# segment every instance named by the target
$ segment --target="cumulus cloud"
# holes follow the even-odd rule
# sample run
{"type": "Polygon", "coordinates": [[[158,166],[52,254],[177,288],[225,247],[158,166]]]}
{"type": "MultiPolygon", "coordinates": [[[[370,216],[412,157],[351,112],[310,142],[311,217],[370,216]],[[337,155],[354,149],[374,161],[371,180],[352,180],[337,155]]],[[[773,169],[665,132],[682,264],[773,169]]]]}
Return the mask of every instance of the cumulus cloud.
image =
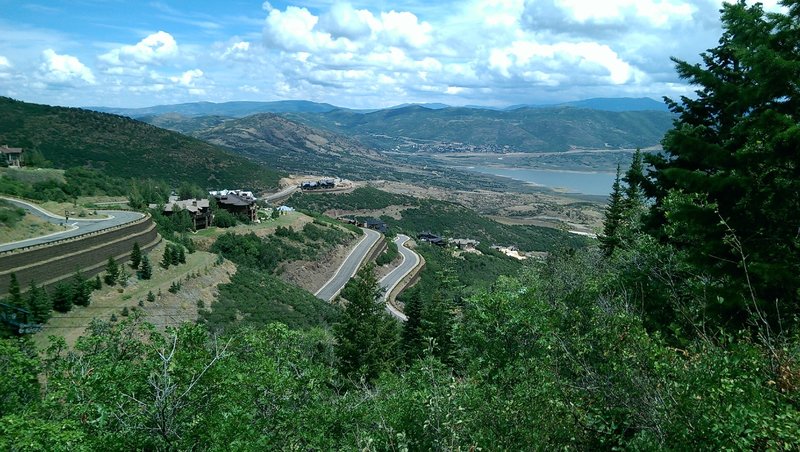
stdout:
{"type": "Polygon", "coordinates": [[[175,83],[185,87],[193,87],[196,80],[204,75],[203,71],[199,69],[193,69],[185,72],[179,76],[170,77],[170,80],[175,83]]]}
{"type": "Polygon", "coordinates": [[[4,56],[0,55],[0,69],[9,68],[13,67],[12,66],[9,60],[4,56]]]}
{"type": "Polygon", "coordinates": [[[73,56],[64,54],[59,54],[51,49],[47,49],[42,54],[42,62],[37,73],[39,80],[48,84],[57,85],[94,85],[96,82],[95,77],[91,70],[86,66],[77,58],[73,56]]]}
{"type": "Polygon", "coordinates": [[[237,41],[232,44],[225,49],[221,56],[222,59],[230,58],[239,59],[245,58],[249,52],[251,48],[251,43],[247,41],[237,41]]]}
{"type": "Polygon", "coordinates": [[[163,61],[177,56],[179,51],[177,43],[171,34],[163,31],[159,31],[146,37],[134,45],[126,45],[112,50],[104,54],[100,55],[99,59],[108,64],[117,66],[124,65],[132,65],[153,63],[163,61]]]}

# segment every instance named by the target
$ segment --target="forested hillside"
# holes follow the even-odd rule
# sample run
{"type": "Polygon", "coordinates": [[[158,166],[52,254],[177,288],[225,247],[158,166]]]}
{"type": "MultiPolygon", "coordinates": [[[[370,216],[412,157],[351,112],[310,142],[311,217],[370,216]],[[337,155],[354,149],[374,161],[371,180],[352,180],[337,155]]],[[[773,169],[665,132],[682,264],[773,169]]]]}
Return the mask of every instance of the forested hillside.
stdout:
{"type": "Polygon", "coordinates": [[[145,178],[168,181],[176,185],[187,181],[203,187],[218,188],[236,184],[253,189],[262,189],[276,186],[279,175],[275,171],[219,147],[166,130],[124,117],[73,108],[54,107],[17,101],[7,98],[0,98],[0,143],[23,148],[28,152],[37,151],[58,168],[87,167],[99,170],[111,176],[145,178]]]}
{"type": "MultiPolygon", "coordinates": [[[[679,120],[666,138],[664,155],[644,159],[640,152],[616,179],[599,246],[553,250],[546,260],[467,291],[456,274],[480,272],[473,263],[432,258],[439,270],[429,292],[413,291],[404,308],[409,318],[402,326],[384,313],[376,277],[368,266],[343,290],[345,300],[333,326],[303,329],[276,323],[219,335],[198,324],[157,332],[135,314],[116,324],[97,322],[71,351],[58,338],[40,355],[25,338],[0,339],[0,448],[6,450],[642,450],[798,450],[800,444],[800,262],[798,150],[800,146],[800,32],[800,3],[786,0],[787,14],[766,14],[760,4],[725,3],[722,10],[723,38],[696,65],[675,59],[679,76],[697,88],[696,96],[669,103],[679,120]]],[[[351,204],[375,206],[388,201],[363,191],[351,204]]],[[[244,246],[254,260],[265,254],[256,246],[244,246]]],[[[404,197],[391,197],[391,202],[412,202],[404,197]]]]}

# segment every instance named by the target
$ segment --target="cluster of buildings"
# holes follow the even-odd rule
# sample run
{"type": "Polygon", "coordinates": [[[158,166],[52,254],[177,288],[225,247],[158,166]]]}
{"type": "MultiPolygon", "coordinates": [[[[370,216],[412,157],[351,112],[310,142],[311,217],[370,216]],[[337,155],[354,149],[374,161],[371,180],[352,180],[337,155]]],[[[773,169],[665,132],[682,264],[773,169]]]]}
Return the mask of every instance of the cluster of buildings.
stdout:
{"type": "Polygon", "coordinates": [[[383,221],[379,219],[373,218],[368,218],[363,221],[358,221],[357,219],[349,217],[340,217],[339,220],[345,223],[354,225],[365,228],[372,229],[384,234],[388,232],[388,225],[383,221]]]}
{"type": "MultiPolygon", "coordinates": [[[[253,222],[257,221],[257,200],[252,192],[241,190],[222,190],[209,192],[210,197],[215,199],[217,207],[226,210],[233,215],[247,218],[253,222]]],[[[162,213],[168,216],[180,211],[185,211],[189,213],[195,229],[201,229],[211,226],[213,222],[213,214],[210,207],[210,198],[200,199],[190,199],[180,200],[174,195],[169,197],[168,202],[163,205],[162,213]]],[[[149,204],[150,209],[158,208],[158,204],[149,204]]]]}
{"type": "Polygon", "coordinates": [[[471,239],[451,238],[446,239],[440,236],[427,232],[417,235],[418,240],[434,245],[443,247],[448,245],[459,249],[463,251],[474,251],[480,243],[479,241],[471,239]]]}
{"type": "Polygon", "coordinates": [[[303,190],[313,190],[334,189],[340,181],[340,179],[326,178],[315,181],[308,181],[300,183],[300,188],[303,190]]]}

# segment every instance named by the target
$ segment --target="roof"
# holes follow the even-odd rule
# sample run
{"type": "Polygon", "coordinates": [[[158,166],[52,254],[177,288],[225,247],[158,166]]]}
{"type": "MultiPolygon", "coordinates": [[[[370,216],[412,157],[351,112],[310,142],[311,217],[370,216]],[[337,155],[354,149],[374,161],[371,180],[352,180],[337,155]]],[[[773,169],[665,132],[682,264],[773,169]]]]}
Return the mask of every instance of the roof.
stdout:
{"type": "Polygon", "coordinates": [[[22,148],[13,148],[7,146],[7,145],[4,145],[0,146],[0,151],[4,154],[20,154],[24,151],[23,150],[22,148]]]}
{"type": "MultiPolygon", "coordinates": [[[[208,209],[210,205],[208,199],[199,199],[177,200],[177,197],[170,196],[168,203],[164,205],[163,212],[174,212],[176,206],[180,209],[195,213],[204,209],[208,209]]],[[[157,204],[150,204],[149,208],[156,208],[157,204]]]]}
{"type": "Polygon", "coordinates": [[[252,205],[255,201],[255,199],[243,197],[232,192],[227,193],[227,195],[219,196],[215,196],[219,203],[227,205],[238,206],[248,206],[252,205]]]}

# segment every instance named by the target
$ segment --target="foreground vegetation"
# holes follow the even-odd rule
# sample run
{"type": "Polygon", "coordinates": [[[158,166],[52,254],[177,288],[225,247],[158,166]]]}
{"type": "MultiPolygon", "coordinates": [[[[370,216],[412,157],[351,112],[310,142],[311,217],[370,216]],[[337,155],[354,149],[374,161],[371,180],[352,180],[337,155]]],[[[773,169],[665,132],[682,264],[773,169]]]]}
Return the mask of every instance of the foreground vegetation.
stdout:
{"type": "MultiPolygon", "coordinates": [[[[697,99],[671,105],[681,119],[665,141],[666,157],[652,162],[653,174],[645,178],[640,155],[615,184],[599,246],[553,252],[545,263],[529,265],[465,295],[445,262],[433,292],[413,297],[405,304],[409,320],[401,327],[384,314],[376,278],[367,267],[342,291],[346,299],[335,325],[295,329],[278,323],[215,334],[196,324],[158,332],[134,315],[116,325],[97,321],[71,351],[57,337],[42,356],[24,339],[0,340],[0,448],[14,450],[198,449],[471,450],[481,449],[796,450],[800,444],[800,323],[798,314],[800,245],[796,230],[796,200],[782,197],[799,190],[795,159],[800,140],[796,79],[800,72],[796,26],[800,18],[800,3],[786,1],[790,14],[764,15],[760,5],[726,4],[723,9],[724,39],[696,67],[678,61],[679,73],[702,88],[697,99]]],[[[230,247],[267,270],[272,260],[259,258],[265,251],[249,240],[230,247]]]]}

